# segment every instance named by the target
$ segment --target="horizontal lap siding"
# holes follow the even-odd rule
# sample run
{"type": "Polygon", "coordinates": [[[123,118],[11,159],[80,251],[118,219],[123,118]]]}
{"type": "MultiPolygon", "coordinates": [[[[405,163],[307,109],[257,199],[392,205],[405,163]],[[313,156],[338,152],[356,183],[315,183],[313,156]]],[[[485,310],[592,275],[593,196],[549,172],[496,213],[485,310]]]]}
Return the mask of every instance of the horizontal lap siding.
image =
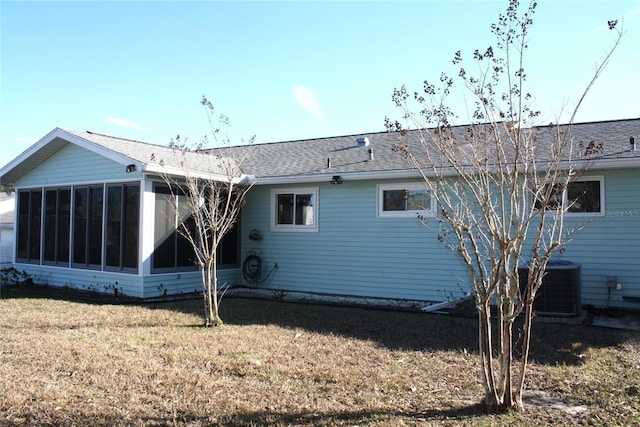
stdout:
{"type": "Polygon", "coordinates": [[[423,225],[415,218],[377,218],[376,182],[345,182],[341,185],[319,184],[319,229],[318,233],[300,232],[270,232],[270,188],[254,187],[250,193],[243,220],[243,251],[253,248],[262,250],[263,273],[277,263],[279,267],[262,286],[266,288],[345,295],[441,301],[453,295],[461,295],[468,278],[457,257],[438,242],[433,231],[423,225]],[[248,233],[255,228],[264,236],[260,241],[247,240],[248,233]]]}
{"type": "MultiPolygon", "coordinates": [[[[459,258],[437,241],[436,232],[413,219],[376,218],[376,184],[385,182],[345,182],[340,185],[319,184],[319,232],[270,232],[271,187],[253,187],[243,219],[243,253],[253,248],[262,250],[263,274],[278,263],[279,267],[262,286],[267,288],[335,294],[429,300],[443,300],[468,291],[468,276],[459,258]],[[259,230],[264,238],[259,241],[248,240],[248,233],[253,229],[259,230]]],[[[564,252],[556,257],[581,264],[582,303],[603,306],[608,305],[623,308],[639,308],[638,303],[624,302],[623,296],[640,296],[640,176],[637,170],[612,170],[608,171],[590,171],[588,175],[605,176],[605,197],[606,217],[566,217],[567,227],[584,227],[573,235],[564,252]],[[617,276],[623,290],[608,290],[606,276],[617,276]]]]}
{"type": "Polygon", "coordinates": [[[21,187],[64,185],[79,183],[113,181],[111,180],[125,179],[130,180],[139,174],[125,173],[125,168],[120,164],[73,144],[68,144],[50,157],[35,169],[22,176],[16,183],[16,188],[21,187]]]}
{"type": "MultiPolygon", "coordinates": [[[[144,277],[144,293],[145,297],[155,297],[165,295],[170,295],[196,293],[202,292],[202,284],[200,272],[196,271],[194,272],[173,273],[161,274],[156,274],[144,277]]],[[[217,271],[218,283],[219,288],[225,285],[237,285],[241,283],[241,276],[238,269],[226,269],[217,271]]]]}
{"type": "Polygon", "coordinates": [[[582,303],[603,307],[608,305],[623,308],[640,308],[640,304],[623,301],[623,295],[640,297],[640,172],[636,170],[605,171],[600,174],[593,170],[589,175],[605,175],[605,199],[606,216],[589,219],[567,217],[567,227],[584,225],[583,229],[574,234],[562,258],[581,264],[582,303]],[[623,285],[621,290],[609,290],[607,284],[607,276],[617,276],[619,283],[623,285]]]}
{"type": "Polygon", "coordinates": [[[26,271],[36,284],[43,285],[62,287],[66,286],[78,289],[110,293],[114,292],[114,288],[117,288],[119,293],[134,297],[142,297],[141,291],[142,277],[134,274],[129,274],[92,270],[60,267],[30,264],[14,264],[15,268],[20,271],[26,271]]]}

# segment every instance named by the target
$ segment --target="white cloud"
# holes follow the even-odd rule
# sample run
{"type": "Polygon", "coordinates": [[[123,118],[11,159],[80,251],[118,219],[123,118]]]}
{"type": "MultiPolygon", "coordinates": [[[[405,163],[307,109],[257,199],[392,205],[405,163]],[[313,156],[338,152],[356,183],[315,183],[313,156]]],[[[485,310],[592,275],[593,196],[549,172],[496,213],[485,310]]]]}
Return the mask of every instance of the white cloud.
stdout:
{"type": "Polygon", "coordinates": [[[315,92],[311,89],[306,87],[298,86],[294,86],[293,91],[294,97],[297,104],[306,111],[312,113],[318,120],[323,121],[324,117],[315,92]]]}
{"type": "Polygon", "coordinates": [[[133,129],[147,132],[149,130],[148,129],[139,124],[136,123],[127,119],[120,118],[108,116],[104,118],[107,121],[118,126],[133,129]]]}

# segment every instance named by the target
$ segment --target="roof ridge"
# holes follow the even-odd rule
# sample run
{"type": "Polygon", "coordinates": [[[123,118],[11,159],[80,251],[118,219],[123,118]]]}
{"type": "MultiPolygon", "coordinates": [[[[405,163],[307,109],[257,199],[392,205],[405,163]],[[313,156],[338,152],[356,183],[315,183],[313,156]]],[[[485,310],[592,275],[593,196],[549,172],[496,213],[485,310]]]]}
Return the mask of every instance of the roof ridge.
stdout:
{"type": "MultiPolygon", "coordinates": [[[[282,141],[273,141],[250,144],[253,146],[272,146],[280,144],[305,143],[322,140],[342,139],[352,137],[379,135],[393,133],[392,131],[380,131],[353,133],[349,134],[299,139],[290,139],[282,141]]],[[[564,123],[557,123],[541,124],[529,126],[529,128],[544,128],[550,126],[575,126],[634,121],[640,120],[640,117],[632,118],[588,121],[584,122],[564,123]]],[[[123,141],[127,141],[157,147],[161,147],[171,149],[172,147],[165,145],[111,135],[101,133],[87,130],[83,131],[67,129],[62,129],[72,132],[85,132],[89,134],[123,141]]],[[[207,147],[196,150],[188,150],[195,152],[204,152],[219,151],[222,147],[207,147]]],[[[462,128],[477,125],[488,125],[492,123],[488,122],[486,123],[475,123],[455,125],[451,126],[453,128],[462,128]]],[[[227,148],[242,147],[245,143],[240,145],[232,145],[227,148]]],[[[421,129],[409,129],[409,131],[416,131],[421,129]]],[[[423,129],[433,129],[431,128],[420,128],[423,129]]]]}
{"type": "Polygon", "coordinates": [[[69,132],[86,133],[97,136],[102,137],[123,141],[131,142],[148,145],[156,147],[172,148],[165,145],[161,145],[161,144],[144,141],[112,135],[105,134],[88,130],[83,131],[79,130],[67,129],[62,129],[69,132]]]}
{"type": "MultiPolygon", "coordinates": [[[[340,139],[352,137],[377,135],[393,133],[395,131],[376,131],[372,132],[365,132],[342,135],[297,139],[290,139],[282,141],[276,141],[264,142],[252,144],[254,146],[261,146],[281,144],[299,143],[317,141],[321,140],[340,139]]],[[[545,128],[549,126],[557,126],[564,127],[569,125],[574,126],[620,122],[635,121],[640,120],[640,117],[633,117],[631,118],[621,119],[595,120],[582,122],[564,123],[558,123],[540,124],[528,126],[528,128],[545,128]]],[[[490,125],[491,121],[484,123],[470,123],[450,126],[453,128],[463,128],[473,126],[490,125]]],[[[431,126],[430,128],[408,129],[410,131],[414,131],[428,129],[434,129],[431,126]]],[[[216,150],[220,147],[213,147],[211,148],[204,148],[200,150],[216,150]]],[[[508,121],[501,121],[497,123],[505,123],[508,121]]],[[[239,147],[234,145],[233,147],[239,147]]]]}

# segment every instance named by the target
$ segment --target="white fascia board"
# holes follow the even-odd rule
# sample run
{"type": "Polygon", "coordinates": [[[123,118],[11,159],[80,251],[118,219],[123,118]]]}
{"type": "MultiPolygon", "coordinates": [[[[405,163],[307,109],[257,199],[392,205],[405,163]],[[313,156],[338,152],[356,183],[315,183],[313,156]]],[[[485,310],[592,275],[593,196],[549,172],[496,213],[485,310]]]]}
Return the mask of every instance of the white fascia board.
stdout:
{"type": "MultiPolygon", "coordinates": [[[[162,166],[154,164],[148,164],[143,166],[142,164],[143,172],[149,174],[154,174],[162,176],[183,177],[190,177],[209,180],[220,181],[224,182],[229,180],[228,176],[220,174],[216,174],[204,172],[196,172],[179,168],[162,166]]],[[[235,177],[234,179],[240,180],[243,177],[235,177]]]]}
{"type": "Polygon", "coordinates": [[[113,151],[93,142],[77,136],[59,128],[55,128],[13,160],[0,169],[0,177],[8,173],[33,156],[37,156],[37,153],[45,148],[49,144],[58,139],[71,143],[120,164],[125,165],[135,164],[137,170],[142,170],[143,164],[119,153],[113,151]]]}
{"type": "Polygon", "coordinates": [[[59,128],[55,128],[42,138],[28,148],[19,155],[4,166],[0,170],[0,175],[4,175],[8,172],[40,150],[42,148],[50,142],[56,138],[58,132],[63,131],[59,128]]]}
{"type": "Polygon", "coordinates": [[[108,159],[126,166],[127,165],[134,164],[138,170],[143,168],[143,164],[129,157],[109,149],[91,141],[69,133],[59,128],[60,133],[59,137],[81,147],[108,159]]]}
{"type": "Polygon", "coordinates": [[[311,183],[330,182],[333,176],[339,175],[343,181],[356,181],[367,180],[390,179],[396,179],[419,178],[420,176],[415,170],[411,169],[405,170],[380,171],[368,172],[362,172],[344,173],[338,172],[321,174],[307,175],[280,176],[276,177],[256,177],[256,185],[294,184],[301,183],[311,183]]]}
{"type": "Polygon", "coordinates": [[[640,156],[636,156],[638,157],[633,157],[613,159],[599,159],[594,161],[590,169],[615,169],[636,168],[640,168],[640,156]]]}
{"type": "MultiPolygon", "coordinates": [[[[421,175],[414,169],[399,170],[364,172],[343,173],[339,172],[309,175],[300,175],[269,177],[260,177],[256,179],[256,185],[298,184],[305,183],[313,183],[330,182],[333,176],[339,175],[343,181],[350,181],[396,179],[400,179],[421,178],[421,175]]],[[[640,168],[640,155],[639,157],[610,159],[597,159],[589,161],[585,161],[577,160],[573,162],[562,162],[560,168],[566,170],[570,165],[574,168],[580,169],[586,167],[589,169],[613,169],[636,168],[640,168]]],[[[454,170],[450,169],[443,172],[445,176],[453,176],[457,175],[454,170]]],[[[425,176],[433,176],[433,172],[428,170],[424,170],[425,176]]]]}
{"type": "MultiPolygon", "coordinates": [[[[559,165],[559,170],[564,171],[571,169],[571,168],[578,171],[587,170],[604,170],[619,169],[640,168],[640,157],[628,157],[626,158],[610,158],[580,159],[575,159],[571,161],[562,161],[559,165]]],[[[547,163],[540,162],[540,171],[543,171],[547,163]]]]}

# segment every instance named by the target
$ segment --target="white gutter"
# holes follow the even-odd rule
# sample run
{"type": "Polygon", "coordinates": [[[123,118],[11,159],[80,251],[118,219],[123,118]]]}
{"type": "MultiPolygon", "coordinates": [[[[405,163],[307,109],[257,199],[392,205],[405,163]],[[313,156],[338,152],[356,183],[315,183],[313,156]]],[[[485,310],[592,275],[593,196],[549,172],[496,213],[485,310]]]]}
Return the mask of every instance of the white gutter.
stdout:
{"type": "Polygon", "coordinates": [[[192,170],[176,167],[169,167],[152,164],[143,164],[141,169],[143,173],[163,175],[185,177],[189,176],[191,177],[203,179],[209,179],[217,181],[228,181],[229,177],[222,174],[216,174],[204,172],[195,172],[192,170]]]}
{"type": "Polygon", "coordinates": [[[395,179],[418,178],[420,177],[416,170],[410,169],[405,170],[378,171],[366,172],[338,172],[308,175],[295,175],[271,177],[258,177],[256,184],[258,185],[304,183],[330,182],[333,176],[340,175],[343,180],[349,180],[356,181],[382,179],[395,179]]]}

